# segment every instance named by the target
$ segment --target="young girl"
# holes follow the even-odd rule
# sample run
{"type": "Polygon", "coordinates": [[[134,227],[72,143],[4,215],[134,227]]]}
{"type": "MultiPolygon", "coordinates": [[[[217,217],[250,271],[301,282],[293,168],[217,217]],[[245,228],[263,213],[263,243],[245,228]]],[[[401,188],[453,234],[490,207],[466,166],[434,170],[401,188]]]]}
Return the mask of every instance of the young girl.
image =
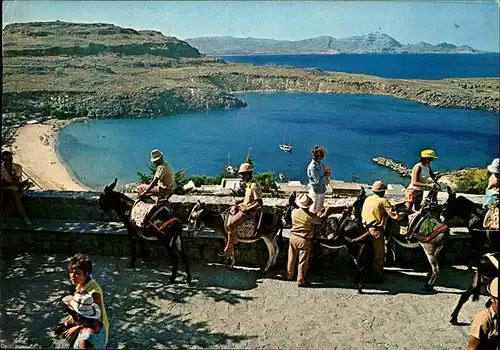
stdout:
{"type": "MultiPolygon", "coordinates": [[[[94,303],[98,305],[101,312],[101,320],[104,326],[106,336],[105,340],[108,341],[109,327],[109,322],[105,308],[103,298],[103,293],[101,288],[97,282],[91,277],[92,267],[92,262],[87,254],[78,253],[71,258],[68,265],[70,281],[75,287],[75,292],[85,292],[92,296],[94,303]]],[[[81,325],[77,325],[64,332],[65,337],[69,339],[75,336],[81,329],[81,325]]]]}

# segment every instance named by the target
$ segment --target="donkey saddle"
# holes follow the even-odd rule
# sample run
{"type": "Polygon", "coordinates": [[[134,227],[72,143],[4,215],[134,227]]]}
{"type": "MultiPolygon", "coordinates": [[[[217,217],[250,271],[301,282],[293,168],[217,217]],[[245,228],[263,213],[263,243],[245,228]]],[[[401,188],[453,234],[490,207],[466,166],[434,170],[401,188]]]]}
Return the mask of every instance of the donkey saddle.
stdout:
{"type": "Polygon", "coordinates": [[[139,228],[145,228],[152,224],[159,215],[164,212],[170,216],[172,215],[172,210],[164,203],[153,203],[141,201],[137,201],[133,206],[131,210],[130,217],[131,221],[139,228]]]}

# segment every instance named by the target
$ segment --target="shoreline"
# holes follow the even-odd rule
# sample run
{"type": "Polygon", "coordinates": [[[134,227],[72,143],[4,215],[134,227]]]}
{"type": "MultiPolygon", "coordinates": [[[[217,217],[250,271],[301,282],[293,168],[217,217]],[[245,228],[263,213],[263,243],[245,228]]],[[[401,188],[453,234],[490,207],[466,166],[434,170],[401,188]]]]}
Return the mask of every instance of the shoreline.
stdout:
{"type": "Polygon", "coordinates": [[[17,129],[10,147],[14,157],[14,162],[21,165],[24,173],[34,181],[36,186],[43,190],[74,191],[93,191],[93,189],[80,182],[60,156],[57,150],[57,132],[64,127],[72,123],[81,121],[80,118],[62,121],[52,119],[41,123],[24,125],[17,129]]]}

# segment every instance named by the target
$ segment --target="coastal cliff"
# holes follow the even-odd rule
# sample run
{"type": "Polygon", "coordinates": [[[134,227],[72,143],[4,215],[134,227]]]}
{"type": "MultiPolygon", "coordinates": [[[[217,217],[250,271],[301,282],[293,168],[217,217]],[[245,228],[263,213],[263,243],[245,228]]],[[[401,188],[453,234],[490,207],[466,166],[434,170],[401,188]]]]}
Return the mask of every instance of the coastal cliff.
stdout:
{"type": "Polygon", "coordinates": [[[2,143],[7,142],[18,127],[33,119],[40,121],[48,119],[146,117],[169,115],[201,110],[245,107],[246,103],[236,96],[234,92],[259,90],[355,94],[371,94],[388,95],[438,107],[466,108],[499,112],[499,78],[444,79],[439,81],[386,79],[372,76],[273,66],[256,66],[245,64],[231,64],[215,57],[205,57],[187,43],[172,37],[167,37],[156,31],[138,31],[109,24],[88,24],[57,22],[34,22],[8,25],[3,29],[3,44],[2,143]]]}
{"type": "Polygon", "coordinates": [[[329,36],[321,36],[294,41],[286,40],[263,39],[250,37],[244,38],[237,38],[228,36],[220,37],[202,37],[185,39],[188,43],[196,47],[203,53],[213,55],[221,55],[234,54],[238,55],[249,54],[328,54],[351,53],[359,54],[370,53],[396,54],[401,53],[475,53],[479,51],[465,45],[459,46],[447,43],[442,43],[435,45],[426,42],[404,45],[385,33],[375,32],[364,35],[341,38],[337,38],[329,36]]]}

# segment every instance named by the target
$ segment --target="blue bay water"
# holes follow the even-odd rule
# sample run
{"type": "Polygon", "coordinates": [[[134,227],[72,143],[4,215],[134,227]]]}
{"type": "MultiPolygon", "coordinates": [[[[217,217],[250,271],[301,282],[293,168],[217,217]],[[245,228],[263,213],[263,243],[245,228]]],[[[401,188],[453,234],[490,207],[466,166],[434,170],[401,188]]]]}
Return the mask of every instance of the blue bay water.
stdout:
{"type": "Polygon", "coordinates": [[[239,95],[249,104],[247,108],[201,112],[147,119],[92,120],[87,123],[71,125],[58,133],[59,153],[78,179],[90,187],[100,188],[118,177],[121,184],[136,181],[136,171],[147,171],[150,149],[160,148],[176,170],[187,169],[188,174],[219,175],[223,170],[229,152],[232,165],[236,166],[245,159],[249,146],[258,172],[271,170],[277,173],[281,171],[289,178],[306,182],[305,170],[310,159],[310,148],[317,144],[325,146],[328,152],[325,163],[332,168],[332,178],[349,182],[357,174],[359,182],[370,183],[378,179],[391,183],[406,183],[395,172],[377,166],[370,161],[373,156],[384,156],[398,160],[411,167],[418,159],[420,149],[431,148],[437,150],[440,157],[432,166],[437,170],[454,169],[467,166],[485,167],[499,152],[499,119],[496,113],[459,109],[435,108],[387,96],[298,93],[277,92],[273,93],[252,92],[239,95]],[[278,145],[282,140],[286,129],[286,139],[294,146],[292,155],[279,150],[278,145]]]}
{"type": "Polygon", "coordinates": [[[500,77],[500,53],[487,53],[485,54],[351,54],[329,55],[257,55],[221,56],[225,61],[237,63],[248,63],[258,65],[272,64],[283,65],[305,68],[316,68],[324,70],[373,75],[388,78],[417,79],[427,79],[432,80],[448,78],[477,77],[500,77]]]}

